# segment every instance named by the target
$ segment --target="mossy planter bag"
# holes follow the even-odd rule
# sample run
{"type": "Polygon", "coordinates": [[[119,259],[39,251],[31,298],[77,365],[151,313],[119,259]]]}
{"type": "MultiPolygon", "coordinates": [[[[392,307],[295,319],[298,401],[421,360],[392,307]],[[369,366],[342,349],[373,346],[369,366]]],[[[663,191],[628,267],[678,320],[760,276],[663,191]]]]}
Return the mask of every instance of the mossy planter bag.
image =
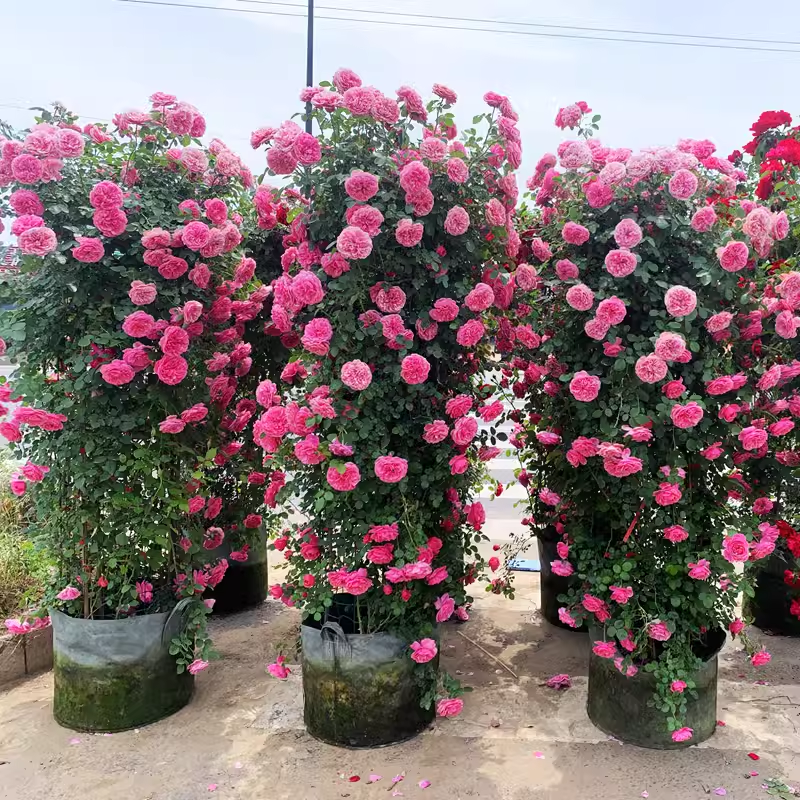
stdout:
{"type": "Polygon", "coordinates": [[[359,634],[345,632],[354,628],[346,614],[336,617],[332,613],[324,623],[307,622],[301,629],[305,726],[309,733],[317,739],[333,745],[355,748],[377,747],[403,741],[417,735],[434,720],[435,708],[423,709],[420,705],[422,689],[415,679],[415,662],[409,657],[409,643],[389,633],[359,634]]]}
{"type": "Polygon", "coordinates": [[[227,558],[228,567],[223,579],[215,588],[206,590],[203,597],[215,600],[214,613],[220,614],[235,613],[263,603],[266,599],[268,591],[268,573],[266,536],[250,547],[247,561],[243,562],[230,559],[231,548],[226,542],[211,552],[216,558],[227,558]]]}
{"type": "Polygon", "coordinates": [[[54,717],[59,724],[79,731],[114,732],[142,726],[159,720],[179,710],[189,702],[194,686],[194,677],[187,672],[177,674],[175,658],[168,653],[170,639],[180,633],[183,621],[181,612],[150,614],[115,620],[75,619],[55,610],[51,610],[54,659],[54,717]]]}
{"type": "Polygon", "coordinates": [[[800,594],[788,586],[783,580],[784,572],[788,567],[787,563],[773,554],[755,574],[756,585],[754,598],[745,598],[744,609],[745,616],[753,617],[753,623],[756,627],[774,634],[795,637],[800,637],[800,620],[789,612],[792,600],[800,598],[800,594]]]}
{"type": "Polygon", "coordinates": [[[585,624],[578,628],[574,628],[562,622],[558,615],[558,610],[563,604],[558,601],[558,596],[567,593],[573,581],[573,577],[564,577],[554,574],[551,567],[551,562],[560,559],[557,552],[557,543],[562,540],[552,528],[548,528],[537,538],[540,567],[540,591],[542,615],[551,624],[560,628],[577,632],[586,632],[585,624]]]}
{"type": "MultiPolygon", "coordinates": [[[[684,726],[694,729],[692,739],[682,742],[674,742],[666,725],[664,713],[649,703],[654,697],[657,678],[641,669],[630,679],[621,674],[611,659],[600,658],[592,652],[590,656],[587,709],[589,718],[596,727],[625,743],[653,749],[680,749],[705,741],[715,732],[717,717],[717,694],[718,654],[725,641],[725,632],[719,629],[710,634],[704,652],[696,654],[705,662],[692,677],[696,684],[697,700],[689,697],[684,726]]],[[[602,639],[602,632],[592,628],[589,640],[602,639]]]]}

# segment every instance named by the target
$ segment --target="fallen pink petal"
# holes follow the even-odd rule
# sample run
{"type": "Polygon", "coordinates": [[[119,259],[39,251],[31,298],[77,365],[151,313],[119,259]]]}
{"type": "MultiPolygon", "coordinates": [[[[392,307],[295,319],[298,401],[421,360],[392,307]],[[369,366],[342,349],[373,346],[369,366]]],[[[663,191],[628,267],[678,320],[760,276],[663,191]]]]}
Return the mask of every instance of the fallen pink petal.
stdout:
{"type": "Polygon", "coordinates": [[[544,759],[545,755],[541,752],[539,751],[535,751],[534,753],[533,751],[533,756],[538,759],[544,759]]]}
{"type": "Polygon", "coordinates": [[[557,674],[547,680],[546,684],[549,688],[553,688],[559,690],[567,689],[571,687],[571,677],[567,674],[557,674]]]}
{"type": "Polygon", "coordinates": [[[713,793],[718,796],[726,796],[727,794],[727,790],[723,787],[717,787],[714,791],[713,793]]]}
{"type": "Polygon", "coordinates": [[[423,779],[418,784],[421,789],[425,789],[431,786],[431,782],[423,779]]]}
{"type": "Polygon", "coordinates": [[[380,781],[382,778],[382,776],[374,774],[370,774],[368,783],[374,783],[380,781]]]}
{"type": "Polygon", "coordinates": [[[209,792],[214,792],[218,788],[218,784],[209,784],[207,788],[209,792]]]}

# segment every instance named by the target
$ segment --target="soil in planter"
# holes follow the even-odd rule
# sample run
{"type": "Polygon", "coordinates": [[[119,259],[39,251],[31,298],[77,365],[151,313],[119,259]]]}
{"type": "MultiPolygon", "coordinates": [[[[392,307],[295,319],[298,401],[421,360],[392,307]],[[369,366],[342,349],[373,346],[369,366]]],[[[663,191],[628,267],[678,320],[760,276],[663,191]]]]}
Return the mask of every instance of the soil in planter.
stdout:
{"type": "MultiPolygon", "coordinates": [[[[603,659],[592,653],[590,657],[587,710],[592,723],[601,730],[626,743],[653,749],[681,749],[701,742],[709,738],[716,729],[718,653],[725,641],[725,633],[720,629],[710,635],[706,644],[696,654],[705,661],[694,677],[698,699],[689,698],[684,725],[693,729],[693,738],[684,742],[673,742],[663,712],[648,703],[655,695],[656,680],[654,676],[641,670],[629,679],[617,670],[612,659],[603,659]]],[[[603,637],[598,631],[598,637],[590,636],[591,640],[603,637]]]]}
{"type": "Polygon", "coordinates": [[[560,576],[552,572],[551,562],[559,559],[556,547],[560,539],[553,529],[553,539],[546,532],[537,538],[540,566],[540,590],[542,615],[551,624],[560,628],[577,632],[583,632],[587,630],[585,624],[577,629],[563,623],[558,616],[558,609],[563,605],[557,599],[559,595],[567,593],[573,581],[573,578],[560,576]]]}
{"type": "MultiPolygon", "coordinates": [[[[409,658],[406,645],[391,634],[383,633],[360,635],[353,633],[357,628],[353,620],[354,603],[345,596],[332,608],[328,619],[336,629],[313,622],[302,625],[303,659],[304,715],[306,727],[312,736],[330,744],[355,748],[376,747],[403,741],[419,733],[433,721],[436,708],[424,709],[419,705],[423,690],[416,680],[414,662],[409,658]]],[[[438,657],[433,666],[438,666],[438,657]]]]}
{"type": "Polygon", "coordinates": [[[793,599],[800,599],[800,593],[788,586],[783,579],[783,571],[787,565],[778,559],[774,559],[775,564],[769,564],[767,569],[761,569],[757,572],[755,594],[752,598],[746,597],[744,604],[744,615],[753,618],[753,623],[756,627],[774,634],[793,637],[800,637],[800,620],[789,612],[793,599]]]}
{"type": "Polygon", "coordinates": [[[157,663],[113,665],[94,667],[78,664],[55,652],[54,659],[54,717],[59,724],[75,730],[98,732],[116,732],[138,727],[155,722],[179,710],[189,702],[194,688],[194,676],[186,672],[178,675],[174,659],[170,657],[157,663]]]}

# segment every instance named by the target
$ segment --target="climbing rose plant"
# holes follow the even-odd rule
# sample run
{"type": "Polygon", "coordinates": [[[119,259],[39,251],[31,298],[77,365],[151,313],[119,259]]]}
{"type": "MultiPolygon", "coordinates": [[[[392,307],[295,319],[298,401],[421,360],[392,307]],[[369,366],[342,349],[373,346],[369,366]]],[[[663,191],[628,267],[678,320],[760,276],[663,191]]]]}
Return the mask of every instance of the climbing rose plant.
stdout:
{"type": "MultiPolygon", "coordinates": [[[[38,514],[37,533],[58,564],[46,601],[73,616],[108,619],[167,610],[186,598],[188,621],[185,633],[171,644],[180,669],[203,670],[211,651],[204,624],[212,603],[202,603],[203,591],[222,580],[228,563],[213,552],[229,535],[255,526],[261,492],[227,510],[219,491],[222,470],[243,483],[261,454],[240,435],[256,405],[238,393],[252,366],[251,345],[243,339],[248,323],[258,316],[270,290],[254,278],[256,264],[244,251],[243,224],[256,224],[257,215],[246,189],[252,182],[249,171],[223,142],[200,145],[206,122],[196,108],[167,94],[155,93],[150,110],[117,114],[111,127],[90,124],[82,128],[61,108],[43,115],[30,130],[1,144],[2,213],[12,215],[11,229],[23,254],[16,309],[3,314],[2,327],[9,354],[18,364],[13,383],[1,388],[2,400],[22,399],[0,426],[24,464],[11,486],[15,493],[33,492],[38,514]]],[[[238,540],[231,558],[247,559],[246,542],[238,540]]]]}
{"type": "MultiPolygon", "coordinates": [[[[537,207],[524,238],[526,262],[516,266],[516,284],[531,291],[530,323],[537,337],[518,338],[515,358],[505,365],[515,396],[526,400],[516,436],[525,468],[520,475],[531,499],[531,531],[561,536],[553,572],[575,580],[558,616],[570,627],[588,621],[595,655],[610,659],[628,677],[643,669],[657,677],[656,703],[675,742],[692,738],[683,720],[700,654],[720,627],[740,635],[745,624],[736,617],[737,596],[753,590],[736,565],[769,556],[779,535],[768,501],[743,502],[746,485],[741,464],[796,459],[783,437],[794,426],[786,413],[787,397],[800,365],[749,352],[762,331],[760,300],[745,278],[760,253],[787,234],[785,216],[733,198],[745,174],[715,155],[711,141],[682,140],[677,147],[645,150],[610,149],[592,137],[598,120],[577,106],[564,125],[581,133],[540,160],[529,183],[537,207]],[[733,221],[740,212],[748,222],[738,227],[733,221]]],[[[755,666],[770,659],[745,640],[755,666]]],[[[768,485],[759,487],[758,496],[770,494],[768,485]]]]}
{"type": "MultiPolygon", "coordinates": [[[[468,129],[459,141],[451,110],[457,94],[439,84],[427,105],[413,89],[401,87],[395,100],[368,86],[349,70],[341,70],[332,82],[303,91],[321,135],[306,134],[292,121],[253,133],[253,146],[267,145],[267,165],[276,174],[291,175],[305,203],[284,240],[283,275],[273,285],[272,321],[294,352],[278,386],[265,381],[255,395],[262,411],[253,428],[254,438],[280,469],[272,475],[266,498],[272,504],[293,496],[302,522],[293,517],[289,529],[272,544],[286,558],[287,576],[270,590],[275,598],[300,607],[304,618],[321,621],[340,591],[355,595],[359,632],[394,631],[411,643],[409,653],[430,681],[424,702],[430,706],[436,691],[434,622],[468,618],[469,588],[484,566],[477,548],[486,514],[473,498],[473,486],[496,449],[485,445],[479,422],[497,419],[503,408],[481,380],[493,332],[485,312],[495,304],[508,304],[513,287],[499,268],[519,247],[512,221],[518,192],[513,172],[521,157],[515,114],[507,98],[488,93],[489,112],[474,119],[483,130],[468,129]]],[[[452,715],[462,707],[449,680],[440,692],[439,714],[452,715]]]]}

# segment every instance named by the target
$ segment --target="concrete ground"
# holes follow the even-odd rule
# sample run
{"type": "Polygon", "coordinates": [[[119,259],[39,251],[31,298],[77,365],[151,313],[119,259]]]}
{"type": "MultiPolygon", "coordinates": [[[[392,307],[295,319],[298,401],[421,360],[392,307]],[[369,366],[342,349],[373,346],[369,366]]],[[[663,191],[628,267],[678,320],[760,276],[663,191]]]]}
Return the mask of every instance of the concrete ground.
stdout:
{"type": "Polygon", "coordinates": [[[797,640],[773,638],[766,641],[774,660],[757,674],[734,644],[721,655],[718,718],[725,723],[706,744],[678,752],[647,751],[613,741],[592,726],[585,713],[588,642],[585,636],[551,627],[537,616],[538,575],[522,574],[514,602],[490,595],[479,598],[470,623],[445,627],[442,645],[443,666],[473,687],[460,718],[438,721],[432,728],[408,743],[371,751],[346,751],[316,742],[303,729],[299,667],[285,684],[266,675],[264,667],[281,651],[292,652],[297,633],[298,613],[271,602],[249,612],[213,621],[215,638],[223,658],[197,679],[197,692],[188,707],[166,720],[139,730],[109,736],[78,734],[59,727],[51,717],[52,674],[48,673],[21,683],[0,694],[0,796],[5,800],[284,800],[323,800],[391,797],[392,778],[405,775],[393,791],[405,797],[504,800],[627,800],[647,796],[653,800],[697,800],[724,794],[733,800],[768,797],[762,781],[778,777],[800,784],[800,648],[797,640]],[[564,672],[572,675],[573,688],[560,693],[543,685],[547,677],[564,672]],[[478,644],[506,666],[487,656],[478,644]]]}

